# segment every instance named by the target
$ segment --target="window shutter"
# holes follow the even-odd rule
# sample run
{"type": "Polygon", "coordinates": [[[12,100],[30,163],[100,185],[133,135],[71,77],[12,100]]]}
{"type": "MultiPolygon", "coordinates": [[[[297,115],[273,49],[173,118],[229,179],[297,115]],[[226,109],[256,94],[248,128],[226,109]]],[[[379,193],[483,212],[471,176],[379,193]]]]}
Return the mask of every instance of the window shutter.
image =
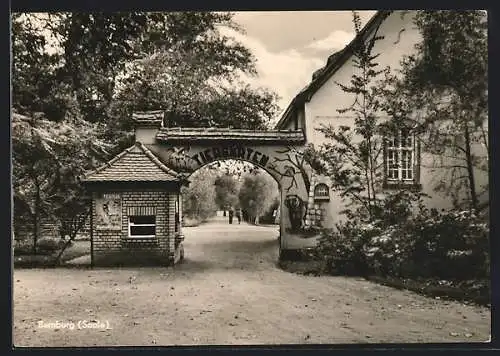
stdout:
{"type": "Polygon", "coordinates": [[[139,216],[156,215],[156,207],[138,206],[132,206],[127,208],[127,213],[129,216],[132,215],[139,216]]]}

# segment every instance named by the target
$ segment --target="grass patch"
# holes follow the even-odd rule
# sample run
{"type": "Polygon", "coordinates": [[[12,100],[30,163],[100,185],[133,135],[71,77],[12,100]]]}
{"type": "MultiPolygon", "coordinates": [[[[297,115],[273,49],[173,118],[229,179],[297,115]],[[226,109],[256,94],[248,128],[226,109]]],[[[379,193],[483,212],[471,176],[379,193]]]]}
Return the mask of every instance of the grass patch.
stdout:
{"type": "MultiPolygon", "coordinates": [[[[40,254],[34,255],[30,254],[26,254],[14,256],[14,267],[24,268],[45,267],[55,267],[56,258],[61,250],[57,250],[49,254],[40,254]]],[[[60,263],[62,264],[72,259],[90,254],[90,241],[74,241],[73,244],[66,249],[61,257],[60,263]]]]}
{"type": "Polygon", "coordinates": [[[61,262],[65,262],[72,259],[83,256],[88,255],[91,253],[90,246],[90,240],[86,241],[87,240],[82,240],[78,241],[74,241],[72,246],[71,246],[66,249],[61,257],[61,262]]]}

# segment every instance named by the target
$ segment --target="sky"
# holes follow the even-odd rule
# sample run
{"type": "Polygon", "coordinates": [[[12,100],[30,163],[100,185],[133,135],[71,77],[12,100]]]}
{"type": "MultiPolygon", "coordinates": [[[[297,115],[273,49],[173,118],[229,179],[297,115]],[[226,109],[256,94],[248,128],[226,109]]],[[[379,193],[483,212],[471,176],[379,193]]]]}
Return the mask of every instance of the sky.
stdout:
{"type": "MultiPolygon", "coordinates": [[[[255,57],[258,76],[249,80],[252,85],[264,87],[273,91],[280,97],[278,104],[280,111],[273,121],[277,121],[295,95],[311,81],[312,74],[318,69],[324,66],[329,56],[345,47],[354,38],[354,31],[352,11],[247,11],[234,13],[233,20],[242,27],[245,33],[240,33],[227,28],[221,28],[221,32],[234,38],[248,48],[255,57]]],[[[374,15],[376,11],[358,11],[363,25],[374,15]]]]}
{"type": "MultiPolygon", "coordinates": [[[[252,84],[268,88],[277,93],[281,98],[278,103],[281,110],[278,119],[295,95],[310,82],[313,72],[325,65],[329,55],[345,47],[354,38],[354,30],[351,11],[282,11],[278,12],[236,12],[233,19],[246,31],[244,35],[227,29],[228,34],[245,45],[255,55],[258,77],[251,80],[252,84]]],[[[376,11],[358,11],[364,25],[374,15],[376,11]]]]}

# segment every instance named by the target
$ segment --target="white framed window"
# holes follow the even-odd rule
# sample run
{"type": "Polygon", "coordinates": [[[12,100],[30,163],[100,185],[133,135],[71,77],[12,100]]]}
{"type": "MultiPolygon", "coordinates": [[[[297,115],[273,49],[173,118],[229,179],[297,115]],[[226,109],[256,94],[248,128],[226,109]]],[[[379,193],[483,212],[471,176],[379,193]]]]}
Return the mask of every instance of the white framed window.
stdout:
{"type": "Polygon", "coordinates": [[[386,140],[386,178],[388,182],[397,182],[401,181],[406,182],[414,182],[415,174],[415,154],[414,135],[407,129],[401,129],[393,136],[386,140]]]}
{"type": "Polygon", "coordinates": [[[133,238],[152,238],[156,237],[156,215],[135,215],[133,216],[129,216],[128,233],[128,237],[133,238]]]}

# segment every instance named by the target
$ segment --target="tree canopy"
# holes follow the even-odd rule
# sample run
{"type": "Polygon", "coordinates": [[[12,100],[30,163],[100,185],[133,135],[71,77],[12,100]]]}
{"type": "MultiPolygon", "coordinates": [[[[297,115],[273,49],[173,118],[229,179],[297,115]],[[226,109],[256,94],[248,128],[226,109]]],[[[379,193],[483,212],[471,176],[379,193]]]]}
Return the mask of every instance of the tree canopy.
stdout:
{"type": "Polygon", "coordinates": [[[202,168],[194,173],[190,178],[190,182],[189,187],[182,187],[183,199],[183,214],[192,219],[198,219],[202,221],[214,215],[217,210],[217,206],[215,202],[216,197],[215,182],[218,173],[213,170],[205,168],[202,168]]]}
{"type": "Polygon", "coordinates": [[[110,122],[118,125],[126,123],[132,111],[163,109],[172,113],[173,125],[263,128],[277,111],[275,93],[241,84],[241,74],[256,75],[255,59],[247,48],[230,37],[221,34],[220,29],[226,27],[241,31],[230,13],[202,12],[187,12],[151,13],[132,12],[128,13],[77,13],[13,14],[13,44],[14,64],[13,83],[14,105],[23,113],[42,111],[51,120],[62,119],[71,102],[76,103],[83,118],[88,121],[110,122]]]}
{"type": "Polygon", "coordinates": [[[232,175],[223,174],[216,178],[215,182],[215,186],[216,196],[215,201],[218,206],[221,210],[225,210],[229,207],[235,207],[239,204],[238,195],[239,187],[239,183],[236,177],[232,175]]]}
{"type": "Polygon", "coordinates": [[[239,194],[240,206],[247,215],[251,222],[258,223],[258,218],[266,213],[273,204],[279,195],[279,191],[276,181],[267,173],[260,170],[244,175],[239,194]]]}
{"type": "Polygon", "coordinates": [[[243,82],[243,75],[256,75],[255,59],[247,48],[232,38],[223,35],[219,29],[226,27],[241,31],[231,13],[211,12],[169,12],[85,13],[12,13],[12,107],[21,119],[14,119],[13,142],[14,169],[13,173],[15,201],[36,210],[36,216],[47,214],[53,219],[61,221],[69,218],[63,212],[73,211],[74,204],[83,198],[84,192],[74,179],[85,170],[95,168],[132,144],[131,115],[134,110],[162,109],[170,113],[168,125],[233,127],[238,128],[264,128],[277,111],[275,94],[260,88],[251,87],[243,82]]]}

